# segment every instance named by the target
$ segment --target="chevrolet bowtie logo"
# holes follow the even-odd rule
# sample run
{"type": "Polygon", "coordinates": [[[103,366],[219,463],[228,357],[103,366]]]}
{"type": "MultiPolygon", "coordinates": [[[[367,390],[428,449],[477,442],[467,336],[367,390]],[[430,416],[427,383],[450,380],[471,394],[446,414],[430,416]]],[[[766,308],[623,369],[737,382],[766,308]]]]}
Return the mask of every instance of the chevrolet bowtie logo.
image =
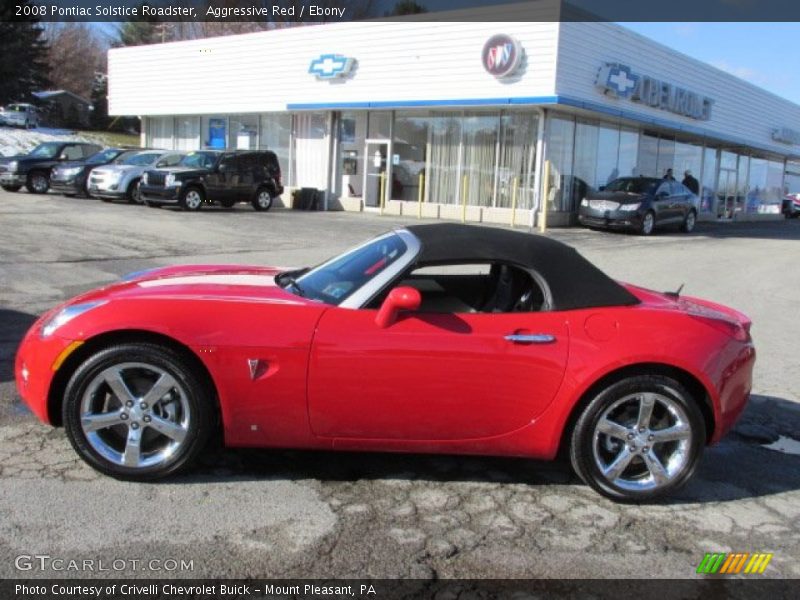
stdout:
{"type": "Polygon", "coordinates": [[[325,54],[311,61],[308,72],[315,75],[319,79],[332,79],[338,77],[343,77],[349,74],[355,59],[335,54],[325,54]]]}
{"type": "Polygon", "coordinates": [[[639,77],[633,74],[628,66],[616,63],[606,63],[601,68],[598,74],[597,81],[597,86],[617,97],[628,97],[630,93],[635,87],[639,77]]]}

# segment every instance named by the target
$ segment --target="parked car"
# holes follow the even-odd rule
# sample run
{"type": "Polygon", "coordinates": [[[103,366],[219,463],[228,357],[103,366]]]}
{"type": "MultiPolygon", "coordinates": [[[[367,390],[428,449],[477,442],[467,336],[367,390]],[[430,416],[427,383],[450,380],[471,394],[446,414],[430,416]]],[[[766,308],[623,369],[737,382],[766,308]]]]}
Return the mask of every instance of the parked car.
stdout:
{"type": "Polygon", "coordinates": [[[23,127],[27,129],[38,127],[39,123],[39,116],[37,108],[34,105],[26,103],[13,103],[4,107],[0,113],[0,125],[23,127]]]}
{"type": "Polygon", "coordinates": [[[581,201],[578,213],[579,224],[594,228],[625,229],[635,230],[643,235],[650,235],[658,227],[669,225],[678,225],[684,233],[693,231],[696,226],[698,199],[686,186],[679,182],[647,177],[626,177],[616,179],[597,191],[590,190],[581,201]]]}
{"type": "Polygon", "coordinates": [[[787,194],[782,201],[782,212],[787,219],[792,218],[798,218],[800,215],[800,194],[787,194]]]}
{"type": "Polygon", "coordinates": [[[29,192],[36,193],[46,193],[50,186],[50,170],[57,164],[67,161],[82,161],[102,149],[97,144],[78,142],[62,142],[45,142],[38,145],[28,154],[0,158],[0,186],[7,191],[18,191],[24,184],[29,192]]]}
{"type": "Polygon", "coordinates": [[[140,188],[141,178],[145,171],[152,168],[161,168],[174,166],[180,163],[185,154],[179,152],[159,150],[144,150],[128,156],[109,165],[94,168],[89,175],[88,189],[91,196],[100,198],[103,202],[110,202],[116,199],[124,199],[132,203],[141,203],[140,188]]]}
{"type": "Polygon", "coordinates": [[[205,265],[163,267],[129,275],[118,282],[84,294],[48,311],[28,331],[16,356],[15,373],[19,394],[43,422],[63,426],[77,454],[98,471],[121,479],[147,480],[170,475],[190,465],[213,435],[228,445],[343,450],[480,454],[553,459],[564,449],[578,474],[599,492],[619,501],[646,501],[675,490],[693,475],[706,444],[719,441],[742,413],[750,393],[755,355],[748,318],[735,310],[700,299],[656,292],[613,280],[570,247],[551,238],[498,228],[443,223],[411,226],[381,235],[316,267],[290,270],[265,266],[205,265]]]}
{"type": "Polygon", "coordinates": [[[277,157],[272,151],[240,151],[232,152],[204,150],[188,153],[177,167],[145,171],[139,191],[147,206],[158,207],[169,204],[179,205],[183,210],[197,211],[206,203],[218,202],[225,207],[231,207],[238,202],[250,202],[255,210],[269,210],[275,197],[282,193],[281,172],[277,157]]]}
{"type": "Polygon", "coordinates": [[[53,191],[61,193],[66,196],[84,195],[88,196],[88,175],[97,166],[104,165],[133,156],[139,153],[141,149],[119,148],[106,148],[81,161],[73,161],[61,163],[53,167],[50,174],[50,184],[53,191]]]}

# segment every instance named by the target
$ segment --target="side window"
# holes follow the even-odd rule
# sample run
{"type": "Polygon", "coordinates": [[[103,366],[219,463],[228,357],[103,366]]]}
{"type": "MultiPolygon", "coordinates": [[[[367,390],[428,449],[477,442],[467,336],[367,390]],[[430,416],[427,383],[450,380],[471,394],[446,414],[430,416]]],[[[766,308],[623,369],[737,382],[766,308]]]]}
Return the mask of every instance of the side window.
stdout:
{"type": "Polygon", "coordinates": [[[85,157],[89,157],[103,149],[97,146],[85,145],[80,147],[84,158],[85,157]]]}
{"type": "Polygon", "coordinates": [[[156,167],[168,167],[178,165],[182,159],[182,155],[178,154],[174,154],[163,157],[157,162],[156,167]]]}
{"type": "Polygon", "coordinates": [[[62,152],[61,155],[63,157],[67,160],[81,160],[84,156],[81,146],[73,145],[67,145],[62,152]]]}
{"type": "Polygon", "coordinates": [[[225,155],[221,160],[219,166],[219,170],[233,171],[237,169],[238,167],[235,155],[225,155]]]}
{"type": "Polygon", "coordinates": [[[686,186],[681,183],[674,183],[675,190],[673,194],[681,196],[688,196],[692,193],[686,186]]]}
{"type": "Polygon", "coordinates": [[[665,193],[671,195],[672,193],[670,183],[669,181],[664,181],[657,187],[656,194],[655,192],[656,197],[665,193]]]}
{"type": "Polygon", "coordinates": [[[418,268],[406,277],[400,284],[416,288],[422,296],[421,312],[444,313],[500,313],[540,311],[544,306],[544,293],[528,272],[514,266],[503,264],[471,263],[467,264],[441,265],[418,268]]]}

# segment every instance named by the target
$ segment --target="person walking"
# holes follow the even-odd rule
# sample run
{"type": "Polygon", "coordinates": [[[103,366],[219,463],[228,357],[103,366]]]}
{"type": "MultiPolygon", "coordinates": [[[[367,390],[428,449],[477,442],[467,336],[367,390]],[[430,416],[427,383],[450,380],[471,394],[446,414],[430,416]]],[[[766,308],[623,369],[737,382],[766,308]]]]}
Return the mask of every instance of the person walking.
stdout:
{"type": "Polygon", "coordinates": [[[686,170],[684,174],[685,176],[682,182],[682,184],[688,188],[693,194],[697,195],[699,192],[699,183],[697,179],[692,176],[691,170],[686,170]]]}

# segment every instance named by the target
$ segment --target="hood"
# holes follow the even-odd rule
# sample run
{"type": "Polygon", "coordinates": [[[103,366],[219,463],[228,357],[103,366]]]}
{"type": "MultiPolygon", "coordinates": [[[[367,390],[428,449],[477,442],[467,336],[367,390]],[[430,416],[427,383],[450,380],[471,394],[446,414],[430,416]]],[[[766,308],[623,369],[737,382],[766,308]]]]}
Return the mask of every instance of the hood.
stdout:
{"type": "Polygon", "coordinates": [[[15,155],[9,156],[4,156],[0,157],[0,164],[5,164],[11,161],[20,161],[18,160],[29,158],[29,156],[22,154],[15,155]]]}
{"type": "MultiPolygon", "coordinates": [[[[64,162],[60,162],[53,168],[58,169],[68,169],[78,167],[82,167],[91,166],[91,164],[84,161],[68,161],[64,162]]],[[[99,167],[99,164],[94,165],[99,167]]]]}
{"type": "Polygon", "coordinates": [[[291,304],[305,304],[311,301],[285,291],[277,285],[274,278],[279,273],[288,269],[283,268],[233,265],[185,265],[160,268],[129,274],[119,282],[92,291],[73,299],[70,304],[104,300],[153,298],[204,300],[221,300],[291,304]]]}
{"type": "Polygon", "coordinates": [[[189,167],[175,166],[177,167],[165,167],[157,169],[151,169],[151,171],[159,172],[165,174],[172,173],[177,175],[184,174],[202,174],[207,173],[211,170],[207,168],[189,167]]]}
{"type": "Polygon", "coordinates": [[[93,171],[100,173],[122,173],[135,170],[147,170],[149,166],[116,164],[101,164],[93,167],[93,171]]]}
{"type": "Polygon", "coordinates": [[[593,200],[606,200],[624,204],[640,202],[645,199],[646,195],[637,193],[599,191],[592,191],[591,193],[587,194],[586,199],[590,201],[593,200]]]}

